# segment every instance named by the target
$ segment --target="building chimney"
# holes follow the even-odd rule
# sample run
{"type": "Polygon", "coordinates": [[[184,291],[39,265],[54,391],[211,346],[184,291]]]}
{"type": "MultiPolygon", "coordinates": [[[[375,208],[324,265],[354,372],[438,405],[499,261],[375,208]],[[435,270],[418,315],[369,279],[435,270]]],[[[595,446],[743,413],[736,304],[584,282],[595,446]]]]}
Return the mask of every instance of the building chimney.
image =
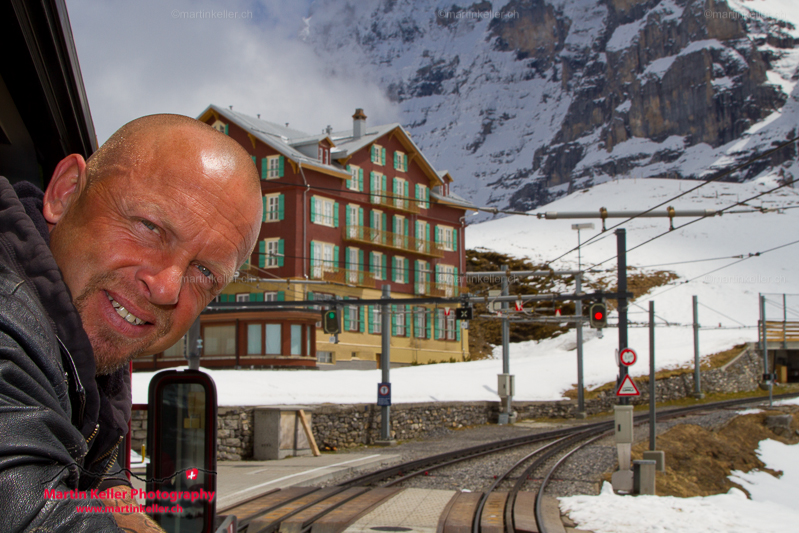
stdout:
{"type": "Polygon", "coordinates": [[[367,117],[364,113],[362,108],[357,108],[354,115],[352,116],[353,120],[353,137],[357,139],[361,138],[366,132],[366,121],[367,117]]]}

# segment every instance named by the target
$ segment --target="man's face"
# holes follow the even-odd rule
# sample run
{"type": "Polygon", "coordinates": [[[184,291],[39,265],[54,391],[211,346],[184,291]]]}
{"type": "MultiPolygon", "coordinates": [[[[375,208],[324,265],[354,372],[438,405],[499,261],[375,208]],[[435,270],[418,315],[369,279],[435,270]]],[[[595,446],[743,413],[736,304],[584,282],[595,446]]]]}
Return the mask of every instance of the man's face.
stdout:
{"type": "Polygon", "coordinates": [[[116,166],[109,175],[80,193],[51,231],[51,249],[69,288],[95,352],[98,375],[112,372],[137,355],[158,353],[173,345],[188,329],[204,307],[219,293],[249,252],[257,236],[260,200],[246,184],[246,179],[231,179],[234,166],[232,159],[209,144],[188,148],[185,140],[160,143],[130,165],[116,166]]]}

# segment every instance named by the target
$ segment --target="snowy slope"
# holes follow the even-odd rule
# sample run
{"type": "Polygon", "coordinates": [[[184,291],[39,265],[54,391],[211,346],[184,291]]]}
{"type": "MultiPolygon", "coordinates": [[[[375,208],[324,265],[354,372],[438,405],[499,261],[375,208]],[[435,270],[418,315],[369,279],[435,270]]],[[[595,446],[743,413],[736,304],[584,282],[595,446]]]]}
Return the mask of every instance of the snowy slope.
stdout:
{"type": "MultiPolygon", "coordinates": [[[[799,281],[792,266],[799,263],[799,244],[756,257],[693,282],[654,290],[658,322],[656,351],[658,369],[692,362],[691,296],[697,293],[700,303],[728,315],[729,319],[700,306],[700,321],[705,327],[721,323],[725,328],[703,329],[699,335],[702,355],[712,354],[742,342],[756,340],[757,293],[799,293],[799,281]]],[[[799,222],[799,209],[789,209],[782,213],[725,215],[721,218],[706,219],[674,232],[629,254],[628,265],[637,266],[754,253],[794,240],[799,222]]],[[[218,385],[220,405],[310,404],[331,403],[374,403],[376,385],[381,379],[380,371],[305,372],[301,371],[228,371],[211,371],[218,385]]],[[[392,369],[393,402],[496,400],[496,374],[501,373],[501,361],[493,360],[392,369]]],[[[517,400],[557,400],[576,383],[576,345],[573,332],[537,343],[533,341],[511,345],[511,372],[517,376],[517,400]]],[[[466,231],[468,248],[482,247],[539,260],[552,259],[576,245],[576,233],[570,229],[574,220],[541,220],[516,216],[471,226],[466,231]]],[[[611,210],[649,207],[697,184],[691,181],[661,180],[629,180],[623,188],[618,182],[609,182],[582,192],[577,192],[546,207],[547,211],[597,210],[603,206],[611,210]]],[[[719,208],[749,197],[775,184],[773,178],[768,177],[746,184],[711,184],[669,206],[698,208],[719,208]]],[[[584,346],[586,386],[597,386],[615,379],[614,351],[618,344],[616,329],[608,329],[601,340],[588,329],[584,346]]],[[[626,225],[628,248],[668,229],[667,219],[636,220],[626,225]]],[[[648,329],[642,327],[629,329],[630,346],[638,349],[641,361],[631,369],[632,376],[648,374],[648,329]]],[[[736,260],[733,259],[658,267],[675,271],[684,281],[736,260]]],[[[583,249],[584,264],[601,261],[616,255],[613,235],[583,249]]],[[[764,207],[786,207],[799,204],[799,196],[793,189],[784,189],[761,200],[764,207]]],[[[134,380],[134,402],[147,403],[147,387],[151,373],[137,373],[134,380]]],[[[634,322],[646,322],[645,311],[633,305],[629,319],[634,322]]],[[[576,255],[572,254],[552,266],[569,269],[576,266],[576,255]]],[[[647,308],[647,295],[634,303],[647,308]]],[[[615,260],[607,263],[604,268],[615,269],[615,260]]],[[[584,241],[592,235],[584,230],[584,241]]],[[[677,225],[691,219],[677,219],[677,225]]]]}

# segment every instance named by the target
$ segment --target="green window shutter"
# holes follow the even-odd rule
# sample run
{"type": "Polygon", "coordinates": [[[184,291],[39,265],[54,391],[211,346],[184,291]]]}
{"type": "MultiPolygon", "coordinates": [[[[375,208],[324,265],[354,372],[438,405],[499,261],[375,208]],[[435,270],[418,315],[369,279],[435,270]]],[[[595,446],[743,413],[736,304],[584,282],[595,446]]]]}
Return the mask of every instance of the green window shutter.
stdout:
{"type": "Polygon", "coordinates": [[[348,205],[345,209],[345,222],[347,227],[349,227],[352,223],[351,217],[350,214],[351,211],[348,205]]]}
{"type": "Polygon", "coordinates": [[[334,264],[334,268],[338,268],[339,266],[339,248],[338,246],[334,246],[333,258],[334,264]]]}
{"type": "Polygon", "coordinates": [[[312,223],[316,223],[316,214],[317,208],[316,199],[315,197],[311,197],[310,202],[311,200],[311,206],[310,219],[312,223]]]}
{"type": "Polygon", "coordinates": [[[459,341],[461,340],[461,326],[460,321],[455,320],[455,330],[456,340],[459,341]]]}
{"type": "Polygon", "coordinates": [[[386,149],[383,147],[381,150],[380,159],[380,163],[381,165],[385,165],[386,163],[386,149]]]}
{"type": "Polygon", "coordinates": [[[363,238],[363,228],[362,230],[363,224],[364,213],[363,208],[359,207],[358,214],[358,225],[359,227],[358,232],[358,236],[362,238],[363,238]]]}
{"type": "Polygon", "coordinates": [[[404,160],[403,163],[403,170],[407,172],[408,170],[408,155],[406,154],[402,156],[404,160]]]}
{"type": "Polygon", "coordinates": [[[229,135],[229,124],[225,124],[225,135],[229,135]]]}
{"type": "Polygon", "coordinates": [[[436,263],[435,268],[435,282],[440,284],[441,280],[441,272],[440,265],[436,263]]]}
{"type": "Polygon", "coordinates": [[[382,270],[382,274],[381,279],[387,281],[388,281],[387,272],[387,262],[388,264],[387,256],[383,254],[382,258],[382,262],[381,266],[382,270]]]}
{"type": "Polygon", "coordinates": [[[429,323],[432,334],[430,338],[437,339],[436,324],[438,316],[438,312],[437,308],[436,310],[430,312],[430,318],[429,323]]]}
{"type": "Polygon", "coordinates": [[[360,321],[359,328],[360,332],[363,333],[366,331],[366,306],[359,306],[359,323],[360,321]]]}
{"type": "MultiPolygon", "coordinates": [[[[314,241],[311,241],[310,246],[310,257],[309,261],[310,263],[310,267],[313,268],[314,264],[314,251],[316,247],[314,241]]],[[[313,277],[313,271],[310,276],[313,277]]]]}
{"type": "Polygon", "coordinates": [[[347,305],[343,309],[343,320],[344,330],[350,330],[350,309],[347,305]]]}
{"type": "Polygon", "coordinates": [[[430,240],[430,226],[429,224],[425,224],[426,231],[425,232],[425,240],[429,242],[430,240]]]}
{"type": "Polygon", "coordinates": [[[408,236],[409,234],[409,221],[406,217],[406,219],[404,219],[404,224],[403,235],[408,236]]]}
{"type": "Polygon", "coordinates": [[[376,191],[376,177],[375,172],[371,171],[370,172],[370,192],[374,194],[376,191]]]}
{"type": "Polygon", "coordinates": [[[264,295],[261,291],[260,293],[251,293],[250,296],[250,301],[256,302],[260,301],[264,301],[264,295]]]}
{"type": "Polygon", "coordinates": [[[375,277],[377,273],[376,270],[377,265],[376,264],[376,256],[375,252],[370,252],[370,271],[375,277]]]}
{"type": "Polygon", "coordinates": [[[436,225],[435,227],[434,234],[435,243],[438,244],[440,243],[440,226],[436,225]]]}
{"type": "Polygon", "coordinates": [[[359,168],[358,173],[358,190],[362,193],[364,189],[363,182],[363,169],[359,168]]]}
{"type": "Polygon", "coordinates": [[[375,227],[375,216],[374,218],[375,212],[372,210],[370,210],[370,227],[374,229],[375,227]]]}
{"type": "Polygon", "coordinates": [[[279,239],[278,242],[278,254],[280,254],[277,259],[278,259],[278,266],[280,267],[284,266],[284,255],[283,257],[284,251],[284,239],[279,239]]]}
{"type": "Polygon", "coordinates": [[[284,194],[280,194],[278,198],[278,220],[280,221],[284,220],[285,212],[285,198],[284,194]]]}
{"type": "Polygon", "coordinates": [[[393,156],[393,162],[394,168],[395,170],[399,170],[398,164],[399,156],[398,158],[399,155],[397,151],[394,151],[393,156]]]}
{"type": "Polygon", "coordinates": [[[314,300],[314,293],[312,291],[308,291],[307,294],[307,299],[310,300],[314,300]]]}
{"type": "Polygon", "coordinates": [[[266,222],[267,218],[267,200],[266,196],[263,196],[262,198],[263,214],[262,218],[262,222],[266,222]]]}
{"type": "Polygon", "coordinates": [[[278,291],[277,296],[277,301],[285,301],[285,291],[278,291]]]}
{"type": "Polygon", "coordinates": [[[283,176],[284,178],[284,168],[285,160],[283,156],[279,156],[279,169],[278,176],[282,178],[283,176]]]}
{"type": "Polygon", "coordinates": [[[452,230],[453,238],[453,250],[456,251],[458,250],[458,232],[457,228],[452,230]]]}
{"type": "Polygon", "coordinates": [[[430,191],[429,187],[426,187],[425,190],[425,204],[426,208],[430,209],[430,191]]]}
{"type": "Polygon", "coordinates": [[[370,157],[372,162],[375,162],[376,160],[376,155],[375,157],[376,151],[376,147],[374,144],[371,146],[371,150],[370,157]]]}
{"type": "Polygon", "coordinates": [[[383,231],[387,231],[387,215],[386,213],[382,213],[381,221],[382,221],[381,227],[383,231]]]}
{"type": "Polygon", "coordinates": [[[395,215],[393,218],[393,232],[395,233],[399,233],[398,228],[398,222],[399,220],[397,216],[395,215]]]}
{"type": "Polygon", "coordinates": [[[409,196],[409,184],[406,180],[404,183],[404,196],[407,197],[409,196]]]}
{"type": "Polygon", "coordinates": [[[392,256],[392,268],[391,281],[393,282],[397,282],[397,275],[396,277],[397,272],[396,261],[396,257],[392,256]]]}
{"type": "Polygon", "coordinates": [[[358,261],[357,270],[360,271],[366,271],[364,259],[364,252],[362,249],[358,250],[358,261]]]}
{"type": "Polygon", "coordinates": [[[268,167],[268,163],[267,158],[262,158],[261,161],[261,180],[265,180],[267,179],[268,167]]]}
{"type": "Polygon", "coordinates": [[[460,284],[459,283],[459,279],[458,268],[456,267],[455,266],[453,270],[454,276],[454,284],[457,288],[460,284]]]}
{"type": "Polygon", "coordinates": [[[391,335],[396,337],[397,333],[397,327],[396,320],[397,306],[392,304],[391,309],[391,335]]]}
{"type": "Polygon", "coordinates": [[[345,262],[345,269],[350,270],[352,269],[352,265],[350,263],[350,251],[351,247],[345,247],[345,258],[344,256],[345,262]]]}
{"type": "Polygon", "coordinates": [[[387,187],[387,177],[384,173],[384,175],[382,175],[382,191],[384,192],[388,190],[387,187]]]}
{"type": "MultiPolygon", "coordinates": [[[[415,259],[414,279],[414,281],[413,279],[415,285],[422,281],[420,278],[420,268],[419,261],[415,259]]],[[[416,289],[414,292],[418,292],[416,289]]],[[[414,288],[417,289],[417,287],[414,288]]]]}
{"type": "Polygon", "coordinates": [[[336,228],[340,227],[339,226],[339,207],[337,202],[333,202],[333,226],[336,228]]]}
{"type": "Polygon", "coordinates": [[[374,326],[373,322],[374,318],[374,308],[373,306],[369,306],[369,312],[368,329],[368,333],[372,334],[373,332],[374,334],[374,326]]]}
{"type": "Polygon", "coordinates": [[[261,240],[258,246],[258,266],[262,268],[265,267],[266,259],[266,245],[265,241],[261,240]]]}
{"type": "Polygon", "coordinates": [[[415,197],[417,200],[421,200],[420,195],[421,197],[421,189],[419,184],[415,184],[415,197]]]}

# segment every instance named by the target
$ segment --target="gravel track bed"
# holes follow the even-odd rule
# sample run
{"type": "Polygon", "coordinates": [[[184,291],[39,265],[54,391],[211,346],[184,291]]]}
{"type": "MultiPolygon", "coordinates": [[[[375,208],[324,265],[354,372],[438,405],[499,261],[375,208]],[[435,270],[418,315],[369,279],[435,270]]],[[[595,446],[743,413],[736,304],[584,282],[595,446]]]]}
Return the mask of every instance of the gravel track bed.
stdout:
{"type": "MultiPolygon", "coordinates": [[[[402,442],[393,447],[363,446],[337,451],[341,454],[354,452],[376,454],[399,455],[401,463],[495,441],[580,425],[577,421],[553,421],[549,423],[538,423],[523,421],[514,425],[503,426],[489,425],[454,430],[443,428],[423,439],[402,442]]],[[[521,458],[551,441],[544,441],[466,461],[431,471],[427,476],[421,475],[402,483],[401,487],[409,487],[480,492],[487,490],[495,481],[495,477],[514,464],[521,458]]],[[[599,493],[604,475],[616,469],[617,463],[615,440],[610,436],[599,440],[573,454],[556,472],[548,484],[547,493],[554,496],[564,496],[580,494],[595,495],[599,493]]],[[[663,433],[677,424],[694,424],[710,429],[717,429],[736,416],[741,408],[711,411],[657,423],[657,434],[663,433]]],[[[536,491],[543,477],[562,454],[558,454],[548,460],[544,466],[536,470],[522,489],[527,491],[536,491]]],[[[531,463],[526,462],[499,486],[499,490],[509,490],[516,481],[516,477],[531,463]]],[[[635,428],[635,441],[646,441],[649,436],[648,424],[644,423],[635,428]]],[[[328,481],[325,486],[334,485],[356,476],[350,475],[328,481]]],[[[611,416],[592,420],[612,420],[611,416]]]]}

